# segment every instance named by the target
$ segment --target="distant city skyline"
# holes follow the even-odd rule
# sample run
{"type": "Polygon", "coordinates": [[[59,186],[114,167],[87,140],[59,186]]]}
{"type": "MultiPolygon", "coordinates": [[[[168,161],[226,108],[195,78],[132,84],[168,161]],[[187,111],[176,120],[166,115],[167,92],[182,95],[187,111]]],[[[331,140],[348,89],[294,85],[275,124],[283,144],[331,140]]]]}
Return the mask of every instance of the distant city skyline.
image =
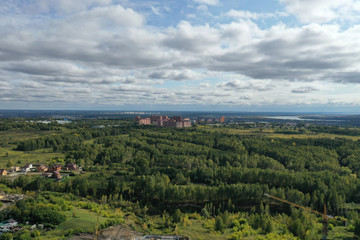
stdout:
{"type": "Polygon", "coordinates": [[[218,0],[132,0],[13,0],[0,3],[0,99],[0,109],[73,110],[200,111],[316,112],[360,112],[360,19],[360,0],[218,0]]]}

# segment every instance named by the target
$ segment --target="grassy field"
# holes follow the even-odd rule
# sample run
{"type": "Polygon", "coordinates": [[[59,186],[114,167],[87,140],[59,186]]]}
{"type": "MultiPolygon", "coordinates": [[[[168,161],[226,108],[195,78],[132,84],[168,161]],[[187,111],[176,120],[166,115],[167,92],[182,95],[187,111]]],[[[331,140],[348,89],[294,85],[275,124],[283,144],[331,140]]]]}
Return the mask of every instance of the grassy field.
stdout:
{"type": "Polygon", "coordinates": [[[326,239],[331,240],[341,239],[346,240],[358,239],[360,238],[355,238],[354,234],[351,232],[349,232],[348,227],[338,226],[336,227],[334,227],[330,232],[329,230],[328,238],[326,239]]]}
{"type": "Polygon", "coordinates": [[[66,156],[62,153],[54,153],[50,152],[50,149],[41,149],[34,151],[15,151],[11,148],[7,147],[0,147],[0,168],[6,168],[6,166],[9,162],[10,160],[11,165],[18,166],[22,166],[28,163],[38,164],[43,163],[48,163],[51,159],[58,158],[63,158],[66,156]]]}
{"type": "Polygon", "coordinates": [[[219,240],[228,239],[231,235],[230,233],[231,229],[226,229],[226,230],[223,234],[219,232],[216,232],[212,230],[211,231],[203,226],[203,222],[200,220],[192,220],[194,219],[190,220],[191,224],[186,226],[183,226],[179,224],[179,229],[178,233],[182,235],[188,236],[190,239],[195,240],[219,240]]]}
{"type": "Polygon", "coordinates": [[[0,168],[5,168],[10,160],[11,165],[21,166],[27,163],[48,163],[51,159],[56,158],[63,158],[65,154],[59,153],[52,153],[51,149],[41,149],[33,151],[15,151],[14,149],[16,146],[16,142],[29,139],[35,139],[44,136],[48,135],[52,135],[61,133],[61,131],[51,131],[29,130],[25,130],[15,129],[17,130],[0,131],[0,168]]]}
{"type": "MultiPolygon", "coordinates": [[[[68,219],[64,222],[59,225],[58,228],[63,230],[67,230],[76,228],[80,228],[87,232],[92,232],[95,227],[96,227],[97,221],[97,214],[93,212],[91,212],[85,209],[81,209],[77,208],[70,211],[65,212],[65,213],[68,217],[68,219]],[[75,218],[71,216],[74,212],[75,214],[75,218]]],[[[99,224],[106,222],[106,218],[100,216],[99,219],[99,224]]]]}
{"type": "Polygon", "coordinates": [[[40,137],[50,135],[62,133],[62,131],[55,131],[35,130],[29,130],[16,129],[12,130],[0,131],[1,142],[8,142],[12,143],[16,141],[23,140],[39,138],[40,137]]]}
{"type": "MultiPolygon", "coordinates": [[[[57,226],[57,228],[51,231],[46,232],[45,234],[40,237],[40,239],[49,240],[66,239],[65,235],[68,230],[75,229],[81,229],[86,232],[93,233],[95,228],[97,224],[97,214],[88,210],[78,208],[74,208],[74,209],[70,211],[64,212],[67,216],[69,218],[64,222],[57,226]],[[73,212],[75,213],[75,217],[73,217],[73,212]],[[59,236],[64,236],[60,239],[59,236]]],[[[100,216],[99,219],[99,224],[105,223],[104,222],[108,219],[100,216]]]]}

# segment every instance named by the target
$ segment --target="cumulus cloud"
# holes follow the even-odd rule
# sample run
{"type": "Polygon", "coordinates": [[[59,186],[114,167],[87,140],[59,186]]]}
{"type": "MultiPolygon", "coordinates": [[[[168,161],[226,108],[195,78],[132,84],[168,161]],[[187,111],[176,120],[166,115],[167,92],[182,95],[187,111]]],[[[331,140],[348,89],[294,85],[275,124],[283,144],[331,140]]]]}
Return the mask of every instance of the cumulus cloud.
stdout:
{"type": "Polygon", "coordinates": [[[187,69],[185,70],[173,70],[157,71],[152,73],[148,75],[149,78],[156,79],[174,80],[178,81],[187,80],[199,80],[205,77],[204,76],[204,75],[195,71],[194,71],[187,69]]]}
{"type": "MultiPolygon", "coordinates": [[[[291,104],[303,103],[304,104],[338,102],[348,102],[346,95],[360,105],[360,99],[352,92],[354,88],[343,89],[344,93],[332,96],[331,88],[342,86],[360,84],[360,48],[358,41],[360,34],[360,26],[355,24],[347,28],[335,23],[329,24],[312,23],[289,26],[284,23],[274,23],[268,28],[261,26],[253,20],[281,17],[284,13],[255,13],[247,11],[231,10],[224,14],[232,21],[215,24],[181,20],[172,26],[152,26],[147,20],[147,16],[139,11],[105,0],[86,0],[83,5],[73,1],[48,1],[36,0],[37,8],[30,11],[25,1],[14,1],[18,5],[5,5],[0,10],[6,13],[11,10],[12,14],[7,16],[15,20],[0,21],[0,91],[1,101],[39,101],[42,97],[45,102],[88,102],[99,104],[145,104],[150,102],[156,104],[221,104],[225,105],[248,104],[281,104],[285,102],[291,104]],[[329,88],[320,87],[313,82],[318,81],[329,88]]],[[[321,12],[318,22],[330,21],[338,17],[340,12],[350,8],[355,9],[355,1],[344,1],[340,5],[331,0],[328,4],[323,1],[315,1],[314,8],[320,9],[326,5],[329,12],[321,12]]],[[[306,6],[301,6],[305,1],[292,1],[282,0],[288,12],[304,18],[304,22],[313,21],[311,13],[306,14],[306,6]]],[[[219,1],[197,0],[200,5],[219,5],[219,1]]],[[[154,7],[153,14],[157,15],[158,8],[154,7]]]]}
{"type": "Polygon", "coordinates": [[[60,14],[63,13],[70,14],[68,13],[73,13],[86,10],[90,7],[102,6],[111,4],[112,0],[84,0],[80,1],[66,0],[35,0],[35,2],[32,2],[28,7],[29,10],[34,13],[44,13],[55,12],[60,14]]]}
{"type": "Polygon", "coordinates": [[[163,41],[164,45],[174,49],[191,52],[195,51],[196,52],[200,52],[209,49],[216,48],[220,41],[218,33],[216,29],[210,27],[209,25],[195,26],[186,21],[181,21],[176,28],[171,28],[167,30],[166,35],[163,41]]]}
{"type": "Polygon", "coordinates": [[[319,90],[310,86],[306,86],[304,87],[300,87],[292,90],[291,92],[294,93],[308,93],[319,90]]]}
{"type": "Polygon", "coordinates": [[[219,0],[194,0],[194,2],[202,4],[212,5],[216,5],[219,4],[219,0]]]}
{"type": "Polygon", "coordinates": [[[337,19],[346,19],[357,18],[353,13],[359,12],[359,4],[360,4],[358,0],[280,0],[281,3],[285,5],[286,9],[289,13],[293,14],[299,18],[302,22],[307,23],[325,23],[337,19]]]}
{"type": "Polygon", "coordinates": [[[281,16],[283,17],[288,15],[284,12],[268,13],[260,13],[247,11],[241,10],[236,10],[232,9],[225,14],[225,15],[229,17],[235,18],[246,19],[252,19],[256,20],[260,19],[269,18],[279,17],[281,16]]]}

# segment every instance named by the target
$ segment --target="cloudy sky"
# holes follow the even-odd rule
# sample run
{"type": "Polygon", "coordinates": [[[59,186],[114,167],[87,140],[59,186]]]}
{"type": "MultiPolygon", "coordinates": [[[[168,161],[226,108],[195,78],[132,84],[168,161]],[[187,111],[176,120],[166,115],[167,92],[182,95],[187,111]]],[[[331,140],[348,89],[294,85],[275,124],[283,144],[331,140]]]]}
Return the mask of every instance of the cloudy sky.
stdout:
{"type": "Polygon", "coordinates": [[[311,111],[360,112],[360,0],[114,0],[0,0],[0,109],[93,109],[116,110],[217,110],[240,111],[311,111]]]}

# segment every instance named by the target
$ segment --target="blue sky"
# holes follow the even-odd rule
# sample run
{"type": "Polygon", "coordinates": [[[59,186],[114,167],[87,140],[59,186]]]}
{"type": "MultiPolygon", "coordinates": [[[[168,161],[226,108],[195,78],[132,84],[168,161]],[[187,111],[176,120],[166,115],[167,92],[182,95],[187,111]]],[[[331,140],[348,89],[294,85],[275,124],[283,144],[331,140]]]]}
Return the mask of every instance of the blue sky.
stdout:
{"type": "Polygon", "coordinates": [[[134,0],[14,0],[0,2],[0,96],[0,109],[82,109],[137,110],[173,110],[286,111],[311,111],[358,112],[360,104],[360,43],[360,0],[183,0],[134,0]]]}

